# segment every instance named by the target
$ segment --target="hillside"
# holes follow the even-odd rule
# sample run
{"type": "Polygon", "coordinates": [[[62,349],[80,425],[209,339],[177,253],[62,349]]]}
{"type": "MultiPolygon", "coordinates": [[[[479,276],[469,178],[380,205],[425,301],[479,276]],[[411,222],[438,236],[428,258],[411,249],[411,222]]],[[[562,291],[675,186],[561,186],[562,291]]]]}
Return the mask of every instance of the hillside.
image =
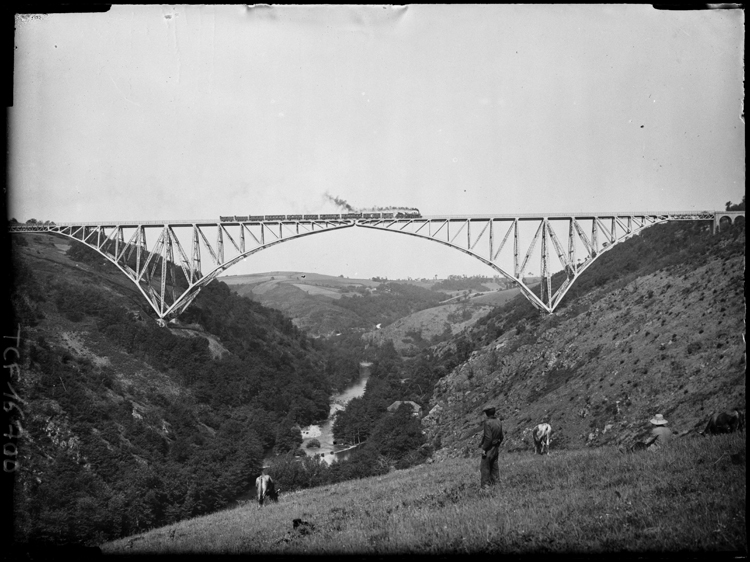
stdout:
{"type": "Polygon", "coordinates": [[[269,452],[295,451],[301,439],[299,427],[327,417],[331,390],[357,374],[331,369],[327,355],[280,313],[235,295],[221,282],[206,286],[179,322],[160,329],[133,285],[116,269],[91,252],[76,249],[62,238],[38,234],[13,235],[13,312],[20,327],[19,374],[13,375],[12,386],[22,407],[10,420],[21,429],[14,513],[16,540],[35,543],[96,542],[220,509],[252,487],[252,480],[269,452]]]}
{"type": "Polygon", "coordinates": [[[422,330],[424,339],[428,341],[436,335],[446,335],[444,324],[449,323],[451,333],[456,333],[470,325],[493,306],[504,304],[518,293],[518,289],[503,290],[506,284],[485,279],[482,284],[478,279],[453,276],[447,280],[383,280],[351,279],[304,272],[270,272],[261,274],[221,276],[221,280],[240,296],[244,296],[282,312],[292,320],[297,327],[314,336],[325,336],[350,330],[371,332],[370,339],[378,343],[391,339],[400,351],[408,350],[412,344],[403,342],[407,332],[422,330]],[[390,315],[381,315],[382,308],[390,306],[388,286],[411,287],[410,306],[396,306],[390,315]],[[372,297],[381,299],[378,306],[365,307],[351,299],[354,297],[372,297]],[[463,313],[469,307],[473,312],[468,319],[455,312],[463,313]],[[417,306],[415,312],[412,307],[417,300],[425,301],[417,306]]]}
{"type": "Polygon", "coordinates": [[[445,341],[473,324],[480,318],[492,310],[491,306],[479,306],[472,303],[463,303],[437,306],[411,314],[394,322],[388,326],[363,334],[363,338],[376,344],[381,344],[387,341],[392,341],[395,348],[404,355],[413,355],[416,351],[439,341],[445,341]]]}
{"type": "Polygon", "coordinates": [[[744,226],[711,237],[699,224],[674,224],[657,225],[608,252],[588,269],[554,315],[542,315],[520,300],[498,309],[471,328],[467,337],[474,349],[469,358],[437,382],[423,424],[439,458],[469,455],[476,447],[476,435],[484,404],[497,404],[507,435],[505,446],[510,450],[530,447],[529,431],[538,423],[548,420],[553,428],[552,448],[576,448],[628,443],[655,413],[662,413],[675,431],[692,432],[702,429],[712,411],[746,406],[745,363],[744,226]]]}
{"type": "Polygon", "coordinates": [[[366,280],[352,280],[311,273],[293,272],[272,272],[268,274],[224,276],[220,279],[228,284],[238,295],[248,297],[264,305],[282,312],[293,320],[296,326],[312,335],[324,335],[359,326],[363,322],[356,313],[338,306],[336,301],[356,288],[365,287],[376,287],[378,283],[366,280]]]}
{"type": "Polygon", "coordinates": [[[500,455],[500,484],[485,493],[478,490],[478,459],[453,459],[363,479],[281,495],[278,504],[269,504],[259,510],[255,502],[172,525],[101,545],[105,555],[315,555],[413,555],[520,554],[613,556],[627,554],[640,559],[680,552],[680,560],[691,553],[707,556],[745,556],[747,552],[746,517],[746,446],[744,434],[706,438],[695,437],[682,440],[668,450],[623,455],[610,448],[557,452],[541,457],[527,451],[500,455]]]}
{"type": "Polygon", "coordinates": [[[314,336],[328,336],[349,331],[362,331],[373,329],[378,325],[387,325],[404,316],[436,305],[446,297],[444,293],[423,288],[415,284],[398,282],[355,280],[312,274],[274,272],[276,273],[251,276],[239,276],[231,280],[233,290],[238,294],[245,296],[281,311],[293,319],[294,324],[314,336]]]}
{"type": "Polygon", "coordinates": [[[519,294],[520,289],[499,290],[477,293],[461,293],[444,301],[440,304],[405,316],[386,326],[364,333],[362,337],[367,341],[380,345],[387,341],[391,342],[402,355],[410,356],[431,345],[448,340],[472,326],[495,307],[503,305],[519,294]]]}

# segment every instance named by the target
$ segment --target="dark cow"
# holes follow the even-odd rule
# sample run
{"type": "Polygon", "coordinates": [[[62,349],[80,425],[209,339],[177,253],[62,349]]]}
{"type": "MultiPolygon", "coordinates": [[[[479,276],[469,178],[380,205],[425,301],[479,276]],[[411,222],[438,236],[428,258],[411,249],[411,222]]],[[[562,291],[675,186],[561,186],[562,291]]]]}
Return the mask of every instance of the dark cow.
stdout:
{"type": "Polygon", "coordinates": [[[275,484],[271,477],[267,474],[263,474],[256,479],[256,491],[259,508],[263,506],[265,500],[268,499],[275,502],[278,502],[278,493],[280,492],[280,488],[276,488],[275,484]]]}
{"type": "Polygon", "coordinates": [[[535,427],[532,433],[536,453],[540,454],[549,453],[549,445],[551,433],[551,426],[547,423],[542,423],[535,427]]]}
{"type": "Polygon", "coordinates": [[[705,435],[713,435],[730,433],[743,430],[745,426],[745,415],[744,410],[736,410],[727,411],[713,414],[710,418],[702,434],[705,435]]]}

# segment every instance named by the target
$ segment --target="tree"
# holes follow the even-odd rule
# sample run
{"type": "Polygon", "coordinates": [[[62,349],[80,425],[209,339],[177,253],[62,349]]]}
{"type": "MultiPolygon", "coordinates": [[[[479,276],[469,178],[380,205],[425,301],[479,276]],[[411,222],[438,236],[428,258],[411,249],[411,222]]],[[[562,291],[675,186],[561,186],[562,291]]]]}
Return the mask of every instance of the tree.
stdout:
{"type": "Polygon", "coordinates": [[[412,406],[402,403],[396,411],[381,418],[373,430],[372,435],[365,446],[374,449],[380,455],[398,461],[411,452],[417,450],[426,440],[422,433],[420,421],[413,413],[412,406]]]}
{"type": "Polygon", "coordinates": [[[303,440],[300,429],[295,423],[294,418],[289,414],[279,425],[276,435],[275,446],[274,448],[277,454],[281,454],[296,450],[301,445],[303,440]]]}
{"type": "Polygon", "coordinates": [[[745,195],[743,195],[741,203],[737,204],[733,204],[731,203],[733,202],[729,201],[725,204],[726,206],[726,211],[744,211],[745,209],[745,195]]]}

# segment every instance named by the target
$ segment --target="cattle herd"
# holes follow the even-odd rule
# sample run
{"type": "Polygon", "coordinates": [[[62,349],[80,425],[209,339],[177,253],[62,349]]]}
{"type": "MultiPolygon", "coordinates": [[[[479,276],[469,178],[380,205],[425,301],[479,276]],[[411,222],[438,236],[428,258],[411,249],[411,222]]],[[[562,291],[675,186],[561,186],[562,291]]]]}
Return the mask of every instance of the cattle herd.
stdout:
{"type": "MultiPolygon", "coordinates": [[[[702,435],[714,435],[731,433],[744,430],[745,426],[745,411],[740,409],[733,410],[716,413],[711,416],[704,430],[698,433],[702,435]]],[[[277,502],[280,490],[268,474],[263,474],[255,480],[257,499],[259,508],[263,506],[266,500],[277,502]]],[[[536,454],[549,454],[549,447],[552,430],[550,423],[540,423],[533,429],[532,434],[536,454]]]]}

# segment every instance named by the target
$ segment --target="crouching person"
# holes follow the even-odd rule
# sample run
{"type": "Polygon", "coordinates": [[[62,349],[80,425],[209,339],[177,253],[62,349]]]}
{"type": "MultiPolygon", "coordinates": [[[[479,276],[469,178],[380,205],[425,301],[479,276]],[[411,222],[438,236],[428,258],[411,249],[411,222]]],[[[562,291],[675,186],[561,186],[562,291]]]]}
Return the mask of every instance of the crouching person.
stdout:
{"type": "Polygon", "coordinates": [[[665,445],[674,438],[672,430],[667,427],[668,422],[661,414],[657,414],[649,421],[652,426],[651,433],[644,445],[649,450],[655,450],[665,445]]]}

